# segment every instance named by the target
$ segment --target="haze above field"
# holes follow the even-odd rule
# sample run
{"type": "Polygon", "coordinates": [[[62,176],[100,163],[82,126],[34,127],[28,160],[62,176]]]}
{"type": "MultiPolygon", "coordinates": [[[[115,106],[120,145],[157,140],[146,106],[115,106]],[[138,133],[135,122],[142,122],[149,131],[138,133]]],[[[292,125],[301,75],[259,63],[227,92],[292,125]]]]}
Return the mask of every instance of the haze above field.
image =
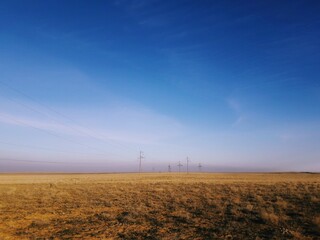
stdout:
{"type": "Polygon", "coordinates": [[[320,3],[316,1],[161,1],[154,0],[128,1],[123,0],[105,1],[13,1],[0,1],[0,171],[136,171],[138,166],[137,158],[140,150],[144,150],[143,171],[165,171],[169,163],[176,172],[179,159],[185,165],[186,156],[190,157],[191,170],[196,170],[199,162],[203,164],[203,171],[320,171],[320,67],[320,3]]]}

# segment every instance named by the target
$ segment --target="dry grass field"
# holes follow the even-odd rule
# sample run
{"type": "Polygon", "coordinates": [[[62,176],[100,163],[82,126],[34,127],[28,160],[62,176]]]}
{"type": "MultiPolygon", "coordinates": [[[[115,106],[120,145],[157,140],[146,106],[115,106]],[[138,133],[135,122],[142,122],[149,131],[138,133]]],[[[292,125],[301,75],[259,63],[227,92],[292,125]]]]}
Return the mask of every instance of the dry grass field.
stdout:
{"type": "Polygon", "coordinates": [[[0,239],[320,239],[320,174],[303,173],[299,174],[217,174],[201,173],[179,174],[160,174],[0,174],[0,239]]]}

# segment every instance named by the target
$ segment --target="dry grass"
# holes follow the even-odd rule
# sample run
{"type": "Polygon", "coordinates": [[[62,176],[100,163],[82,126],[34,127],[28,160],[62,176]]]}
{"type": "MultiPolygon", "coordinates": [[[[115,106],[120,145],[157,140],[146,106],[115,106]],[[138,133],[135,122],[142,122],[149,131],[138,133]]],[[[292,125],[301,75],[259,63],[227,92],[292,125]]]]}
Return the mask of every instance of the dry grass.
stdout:
{"type": "Polygon", "coordinates": [[[0,174],[0,239],[163,239],[320,239],[320,174],[203,174],[63,174],[40,174],[36,175],[26,174],[0,174]]]}

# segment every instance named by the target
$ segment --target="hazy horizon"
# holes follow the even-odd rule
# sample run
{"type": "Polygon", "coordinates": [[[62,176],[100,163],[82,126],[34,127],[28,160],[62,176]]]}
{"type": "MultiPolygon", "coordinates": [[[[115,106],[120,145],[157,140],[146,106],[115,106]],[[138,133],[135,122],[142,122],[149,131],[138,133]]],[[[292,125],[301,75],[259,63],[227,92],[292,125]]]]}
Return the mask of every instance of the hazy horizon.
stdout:
{"type": "Polygon", "coordinates": [[[137,171],[139,152],[143,151],[145,157],[142,161],[142,171],[167,171],[169,163],[174,171],[178,171],[177,165],[180,160],[186,172],[186,158],[190,157],[190,170],[198,171],[197,165],[201,163],[203,171],[221,172],[226,171],[296,171],[320,172],[320,29],[320,4],[316,1],[240,1],[236,2],[216,1],[202,1],[114,0],[105,1],[1,1],[0,9],[0,172],[52,172],[56,171],[73,172],[118,172],[137,171]]]}

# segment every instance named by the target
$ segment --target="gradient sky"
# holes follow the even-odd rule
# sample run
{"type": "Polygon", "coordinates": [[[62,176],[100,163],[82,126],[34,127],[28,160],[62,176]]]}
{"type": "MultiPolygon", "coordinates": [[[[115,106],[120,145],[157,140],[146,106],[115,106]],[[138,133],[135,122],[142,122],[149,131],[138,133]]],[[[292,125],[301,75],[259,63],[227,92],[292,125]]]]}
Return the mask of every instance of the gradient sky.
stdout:
{"type": "Polygon", "coordinates": [[[185,165],[185,159],[189,155],[192,171],[201,161],[204,171],[320,171],[320,1],[195,1],[135,0],[93,1],[10,1],[0,2],[0,171],[136,171],[138,167],[138,155],[140,150],[144,151],[143,170],[148,171],[165,171],[169,163],[175,171],[179,160],[185,165]]]}

